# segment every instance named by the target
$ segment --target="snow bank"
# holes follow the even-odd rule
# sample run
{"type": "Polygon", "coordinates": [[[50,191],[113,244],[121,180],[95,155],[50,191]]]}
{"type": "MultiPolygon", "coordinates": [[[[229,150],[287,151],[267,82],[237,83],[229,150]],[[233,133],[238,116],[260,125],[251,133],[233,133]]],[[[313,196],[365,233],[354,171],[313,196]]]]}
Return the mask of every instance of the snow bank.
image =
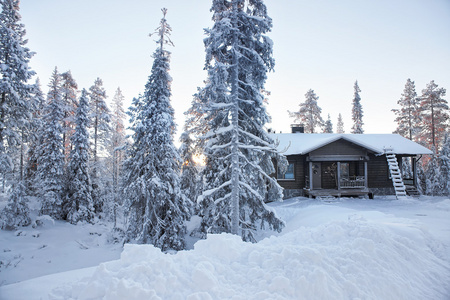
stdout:
{"type": "Polygon", "coordinates": [[[238,237],[226,234],[209,235],[208,239],[197,242],[192,251],[181,251],[176,254],[164,254],[150,245],[126,245],[119,260],[101,264],[91,277],[70,285],[53,289],[49,299],[187,299],[191,300],[210,299],[438,299],[448,299],[450,276],[449,263],[436,256],[429,244],[430,237],[416,225],[405,223],[381,223],[368,221],[361,214],[349,214],[345,220],[336,220],[313,227],[300,227],[281,235],[267,238],[256,244],[244,243],[238,237]]]}

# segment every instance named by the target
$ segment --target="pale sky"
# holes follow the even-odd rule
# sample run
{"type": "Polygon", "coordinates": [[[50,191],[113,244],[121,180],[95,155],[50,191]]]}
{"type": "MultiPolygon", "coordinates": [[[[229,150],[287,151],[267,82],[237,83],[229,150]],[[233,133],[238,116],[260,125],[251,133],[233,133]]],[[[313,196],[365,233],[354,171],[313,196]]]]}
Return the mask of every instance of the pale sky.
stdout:
{"type": "MultiPolygon", "coordinates": [[[[330,113],[335,131],[338,114],[342,114],[347,134],[352,127],[351,108],[354,81],[359,82],[365,133],[390,133],[396,128],[391,108],[396,108],[408,77],[415,81],[418,95],[432,79],[450,92],[450,0],[265,0],[269,15],[273,20],[273,30],[268,34],[274,42],[275,71],[268,74],[266,89],[270,91],[268,111],[274,121],[266,126],[287,133],[293,120],[289,118],[287,110],[296,111],[310,88],[318,95],[323,119],[330,113]]],[[[203,29],[212,26],[210,9],[212,1],[201,0],[20,0],[22,21],[27,31],[28,47],[37,54],[32,58],[30,66],[41,80],[43,92],[47,92],[49,79],[55,66],[62,72],[70,70],[80,89],[91,87],[98,76],[102,79],[110,102],[118,86],[126,97],[126,109],[130,106],[132,98],[143,92],[152,66],[152,54],[157,46],[153,38],[148,36],[157,27],[162,16],[161,7],[168,8],[167,19],[173,30],[171,38],[175,45],[171,50],[172,101],[179,135],[184,125],[184,112],[189,108],[193,95],[207,77],[203,70],[205,55],[203,41],[205,37],[203,29]]]]}

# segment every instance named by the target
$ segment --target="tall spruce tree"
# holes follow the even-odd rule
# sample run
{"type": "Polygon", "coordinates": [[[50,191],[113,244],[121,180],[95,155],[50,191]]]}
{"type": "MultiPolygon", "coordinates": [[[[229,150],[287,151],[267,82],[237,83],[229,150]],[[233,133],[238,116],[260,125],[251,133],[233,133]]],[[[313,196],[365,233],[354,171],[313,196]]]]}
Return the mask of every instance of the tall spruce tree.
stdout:
{"type": "Polygon", "coordinates": [[[184,223],[189,217],[189,206],[180,189],[180,169],[181,161],[180,156],[173,142],[173,137],[175,130],[175,124],[173,119],[174,111],[170,103],[171,89],[171,78],[169,74],[169,68],[170,52],[163,47],[172,44],[169,37],[171,32],[171,28],[165,18],[167,10],[162,9],[164,15],[156,31],[158,47],[153,55],[154,60],[151,73],[145,88],[144,96],[134,100],[133,119],[132,129],[134,141],[129,150],[129,158],[126,162],[125,193],[128,197],[127,206],[130,216],[127,232],[128,239],[133,239],[140,243],[150,243],[164,251],[171,250],[182,250],[186,246],[184,237],[186,230],[184,223]]]}
{"type": "Polygon", "coordinates": [[[124,97],[120,88],[117,88],[116,92],[113,98],[112,103],[111,125],[112,129],[111,138],[110,151],[112,154],[113,182],[114,190],[117,191],[121,174],[121,170],[124,157],[124,148],[126,141],[126,135],[124,122],[126,117],[125,111],[123,106],[124,104],[124,97]]]}
{"type": "Polygon", "coordinates": [[[358,85],[358,81],[355,81],[354,88],[354,97],[352,103],[352,116],[353,124],[351,133],[354,134],[362,134],[364,133],[363,126],[364,125],[363,120],[363,111],[361,103],[361,98],[359,94],[361,91],[358,85]]]}
{"type": "Polygon", "coordinates": [[[339,113],[337,123],[337,127],[336,132],[340,134],[341,134],[345,133],[343,120],[342,117],[341,113],[339,113]]]}
{"type": "Polygon", "coordinates": [[[47,94],[47,105],[44,111],[42,135],[42,145],[38,157],[38,179],[40,183],[40,189],[41,207],[40,214],[45,215],[49,215],[57,219],[64,219],[62,203],[62,196],[64,184],[64,157],[63,150],[64,146],[62,137],[63,133],[64,106],[61,95],[61,78],[56,67],[51,78],[49,86],[50,88],[47,94]]]}
{"type": "Polygon", "coordinates": [[[120,88],[117,88],[116,92],[113,98],[112,103],[111,125],[112,125],[111,139],[109,147],[109,151],[111,160],[112,176],[112,194],[108,203],[108,211],[113,220],[116,228],[117,222],[117,217],[119,206],[122,203],[120,195],[120,190],[119,186],[121,182],[123,170],[122,166],[125,159],[126,133],[124,124],[126,116],[123,105],[124,105],[124,97],[120,88]]]}
{"type": "Polygon", "coordinates": [[[105,101],[107,97],[106,92],[103,86],[103,82],[99,77],[94,81],[94,85],[90,87],[90,107],[91,111],[90,116],[92,132],[91,139],[92,137],[92,159],[91,176],[93,187],[93,195],[94,207],[96,212],[101,212],[103,208],[103,203],[101,193],[103,186],[102,181],[99,179],[104,177],[99,174],[101,170],[99,160],[99,152],[107,147],[109,136],[108,136],[111,131],[110,124],[110,111],[105,101]]]}
{"type": "Polygon", "coordinates": [[[257,229],[267,227],[280,232],[285,224],[265,205],[266,201],[282,200],[282,191],[276,181],[268,175],[275,172],[272,159],[278,156],[273,141],[263,127],[270,119],[266,111],[262,94],[268,71],[273,70],[274,62],[272,55],[272,42],[265,34],[272,28],[272,21],[267,14],[266,6],[259,0],[246,1],[242,0],[225,1],[221,0],[213,0],[212,7],[214,26],[206,31],[208,37],[204,40],[206,48],[206,68],[208,75],[205,88],[201,91],[204,115],[208,123],[208,132],[202,136],[206,163],[203,173],[205,185],[203,192],[199,199],[201,205],[202,223],[202,231],[211,233],[228,232],[239,235],[246,241],[255,241],[254,233],[257,229]]]}
{"type": "Polygon", "coordinates": [[[0,14],[0,174],[4,183],[6,174],[12,171],[13,166],[11,157],[9,153],[15,152],[14,148],[23,144],[23,133],[30,119],[30,114],[28,102],[32,86],[26,82],[34,75],[34,71],[31,71],[28,64],[33,54],[26,46],[25,33],[24,25],[20,23],[21,17],[19,13],[19,0],[0,0],[1,11],[0,14]]]}
{"type": "Polygon", "coordinates": [[[438,151],[448,129],[449,111],[448,102],[442,98],[446,93],[446,88],[439,88],[437,84],[436,85],[433,79],[422,91],[420,106],[421,118],[421,126],[422,130],[420,134],[420,141],[430,148],[434,147],[438,151]]]}
{"type": "Polygon", "coordinates": [[[77,107],[77,100],[78,86],[76,82],[73,78],[70,70],[61,74],[61,91],[62,99],[64,103],[63,142],[64,140],[64,154],[67,164],[72,147],[71,141],[71,137],[74,133],[75,121],[75,115],[77,107]]]}
{"type": "Polygon", "coordinates": [[[44,94],[42,91],[40,82],[38,77],[34,85],[33,93],[31,97],[32,109],[32,119],[30,125],[28,140],[28,158],[25,171],[25,187],[26,185],[28,195],[36,195],[37,189],[39,182],[36,176],[38,157],[39,159],[40,149],[43,145],[42,141],[43,121],[44,108],[46,107],[46,102],[44,94]]]}
{"type": "Polygon", "coordinates": [[[67,192],[64,207],[64,211],[66,215],[66,219],[73,224],[82,221],[92,223],[94,218],[94,209],[92,195],[92,189],[89,171],[89,135],[88,131],[89,119],[89,102],[87,90],[83,89],[80,97],[75,119],[75,131],[71,138],[73,147],[70,154],[69,163],[67,170],[67,192]]]}
{"type": "Polygon", "coordinates": [[[398,109],[392,109],[396,116],[395,122],[397,123],[397,128],[395,132],[411,140],[416,140],[416,136],[419,130],[419,124],[420,120],[419,113],[419,103],[415,89],[414,81],[408,78],[401,98],[396,103],[401,107],[398,109]]]}
{"type": "Polygon", "coordinates": [[[306,100],[300,104],[300,108],[298,112],[289,112],[290,116],[295,118],[294,122],[303,124],[304,126],[305,133],[315,133],[319,132],[319,128],[323,128],[324,122],[321,116],[321,108],[319,107],[317,102],[319,98],[315,93],[314,90],[311,89],[305,94],[306,100]]]}

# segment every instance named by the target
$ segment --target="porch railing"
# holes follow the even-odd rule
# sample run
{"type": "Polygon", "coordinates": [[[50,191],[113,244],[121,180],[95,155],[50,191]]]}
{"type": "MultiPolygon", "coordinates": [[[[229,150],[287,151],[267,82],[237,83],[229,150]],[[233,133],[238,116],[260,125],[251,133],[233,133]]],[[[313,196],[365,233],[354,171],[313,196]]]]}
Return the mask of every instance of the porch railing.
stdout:
{"type": "Polygon", "coordinates": [[[348,178],[341,178],[340,181],[340,188],[365,188],[365,177],[363,176],[352,176],[348,178]]]}

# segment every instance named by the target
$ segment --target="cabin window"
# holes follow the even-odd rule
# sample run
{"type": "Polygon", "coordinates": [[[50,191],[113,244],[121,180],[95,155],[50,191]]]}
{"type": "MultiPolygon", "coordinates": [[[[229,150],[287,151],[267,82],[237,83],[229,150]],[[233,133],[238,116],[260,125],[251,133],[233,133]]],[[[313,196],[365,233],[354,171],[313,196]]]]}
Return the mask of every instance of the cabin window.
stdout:
{"type": "Polygon", "coordinates": [[[340,174],[341,178],[345,178],[348,179],[350,174],[349,173],[349,163],[347,162],[341,162],[340,165],[340,174]]]}
{"type": "Polygon", "coordinates": [[[278,169],[277,175],[277,179],[284,180],[295,180],[294,171],[294,163],[290,162],[289,162],[285,173],[283,173],[279,170],[278,169]]]}

